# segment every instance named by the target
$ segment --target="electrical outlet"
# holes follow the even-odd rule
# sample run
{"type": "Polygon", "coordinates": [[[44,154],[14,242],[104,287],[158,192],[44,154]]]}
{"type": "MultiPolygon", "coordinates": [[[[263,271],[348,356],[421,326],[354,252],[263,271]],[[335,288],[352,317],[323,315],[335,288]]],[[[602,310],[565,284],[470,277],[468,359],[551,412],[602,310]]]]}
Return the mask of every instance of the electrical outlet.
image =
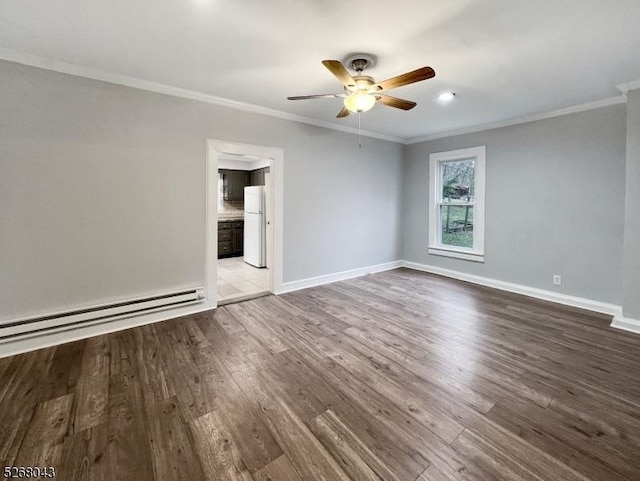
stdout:
{"type": "Polygon", "coordinates": [[[561,275],[553,275],[553,284],[556,285],[561,285],[562,283],[562,279],[561,275]]]}

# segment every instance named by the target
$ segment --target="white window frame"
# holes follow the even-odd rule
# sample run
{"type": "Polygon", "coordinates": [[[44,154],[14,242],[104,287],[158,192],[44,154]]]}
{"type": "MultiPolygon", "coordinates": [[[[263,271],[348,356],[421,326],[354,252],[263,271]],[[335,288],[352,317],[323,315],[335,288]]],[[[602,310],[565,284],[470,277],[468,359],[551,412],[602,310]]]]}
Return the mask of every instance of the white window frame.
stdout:
{"type": "Polygon", "coordinates": [[[484,262],[485,195],[486,146],[480,146],[464,149],[434,153],[430,155],[429,182],[429,235],[428,254],[450,257],[477,262],[484,262]],[[475,194],[473,230],[473,248],[469,248],[445,245],[440,242],[441,222],[439,211],[439,206],[443,203],[441,198],[442,192],[442,181],[441,164],[458,160],[473,159],[475,163],[475,183],[474,190],[475,194]]]}

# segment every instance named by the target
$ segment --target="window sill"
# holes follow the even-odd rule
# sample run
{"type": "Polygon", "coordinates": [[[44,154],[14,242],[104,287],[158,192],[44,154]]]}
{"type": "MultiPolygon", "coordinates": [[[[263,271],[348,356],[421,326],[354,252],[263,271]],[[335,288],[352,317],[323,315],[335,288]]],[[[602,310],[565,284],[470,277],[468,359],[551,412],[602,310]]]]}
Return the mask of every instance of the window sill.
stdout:
{"type": "Polygon", "coordinates": [[[471,261],[473,262],[484,263],[484,253],[477,253],[443,248],[429,247],[427,250],[429,254],[434,255],[454,258],[471,261]]]}

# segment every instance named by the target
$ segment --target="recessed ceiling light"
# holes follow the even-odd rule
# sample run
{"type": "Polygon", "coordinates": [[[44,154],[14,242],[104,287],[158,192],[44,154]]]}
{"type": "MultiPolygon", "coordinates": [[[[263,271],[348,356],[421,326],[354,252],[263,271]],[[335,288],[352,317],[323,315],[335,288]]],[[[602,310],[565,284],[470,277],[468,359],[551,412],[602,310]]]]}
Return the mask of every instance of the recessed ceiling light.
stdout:
{"type": "Polygon", "coordinates": [[[453,92],[445,92],[441,94],[440,94],[438,98],[439,100],[443,102],[447,102],[452,100],[454,99],[456,94],[453,92]]]}

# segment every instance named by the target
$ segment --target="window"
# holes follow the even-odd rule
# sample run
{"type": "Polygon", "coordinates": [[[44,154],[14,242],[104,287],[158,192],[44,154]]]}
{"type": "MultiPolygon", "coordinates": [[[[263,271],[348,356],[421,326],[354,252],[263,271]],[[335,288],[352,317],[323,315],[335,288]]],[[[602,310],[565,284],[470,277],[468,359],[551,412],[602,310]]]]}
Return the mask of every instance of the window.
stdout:
{"type": "Polygon", "coordinates": [[[224,211],[224,206],[225,192],[227,191],[226,178],[222,173],[218,173],[218,212],[224,211]]]}
{"type": "Polygon", "coordinates": [[[484,197],[485,175],[485,146],[430,154],[429,240],[428,253],[480,262],[484,262],[484,197]]]}

